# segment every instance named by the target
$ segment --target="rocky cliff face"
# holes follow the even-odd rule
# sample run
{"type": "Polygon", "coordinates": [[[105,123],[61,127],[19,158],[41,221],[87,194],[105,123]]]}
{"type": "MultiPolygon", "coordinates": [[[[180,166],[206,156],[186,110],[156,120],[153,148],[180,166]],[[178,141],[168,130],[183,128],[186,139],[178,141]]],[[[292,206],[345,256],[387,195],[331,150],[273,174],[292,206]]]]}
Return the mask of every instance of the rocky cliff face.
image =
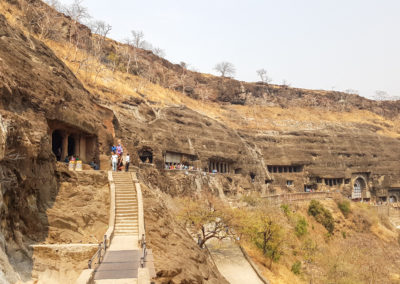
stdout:
{"type": "MultiPolygon", "coordinates": [[[[11,27],[4,17],[0,15],[0,256],[0,266],[9,271],[5,276],[10,283],[19,277],[13,270],[28,269],[15,265],[19,260],[31,257],[26,245],[35,242],[43,242],[51,232],[55,242],[60,230],[49,231],[49,217],[45,211],[52,207],[60,189],[63,178],[57,168],[52,134],[58,130],[93,139],[94,143],[75,140],[75,148],[93,148],[91,153],[99,158],[103,169],[109,169],[109,147],[120,138],[147,185],[172,195],[191,194],[196,191],[212,190],[221,196],[254,193],[266,194],[312,190],[338,190],[348,197],[354,194],[355,184],[359,184],[362,198],[383,200],[393,195],[400,199],[399,146],[399,102],[375,102],[356,96],[335,92],[313,91],[270,85],[248,83],[191,72],[143,50],[139,50],[139,69],[131,72],[144,76],[143,69],[155,73],[146,78],[157,85],[180,91],[174,95],[200,99],[205,108],[154,102],[143,94],[139,97],[112,90],[112,100],[85,89],[81,82],[45,44],[15,27],[11,27]],[[166,163],[177,163],[177,159],[207,173],[165,170],[166,163]],[[250,128],[250,119],[238,107],[257,108],[266,115],[250,128]],[[217,116],[207,114],[207,104],[211,101],[220,108],[217,116]],[[314,115],[314,119],[298,119],[295,113],[302,109],[305,116],[309,113],[314,115]],[[208,174],[213,169],[225,173],[221,175],[208,174]],[[334,118],[325,118],[322,112],[334,118]],[[348,119],[349,115],[358,119],[348,119]]],[[[147,197],[151,243],[154,250],[159,250],[158,272],[163,281],[220,281],[220,276],[209,264],[204,254],[189,244],[175,239],[189,239],[182,230],[174,232],[170,225],[175,224],[172,216],[160,221],[157,217],[168,211],[164,205],[156,204],[149,190],[147,197]],[[174,255],[173,261],[166,263],[165,258],[178,249],[191,253],[191,264],[200,268],[186,271],[179,270],[186,264],[185,255],[174,255]]],[[[105,52],[116,50],[117,42],[107,41],[105,52]]],[[[63,34],[68,36],[68,30],[63,29],[63,34]]]]}
{"type": "MultiPolygon", "coordinates": [[[[103,131],[100,115],[92,101],[92,97],[84,88],[68,68],[41,42],[10,26],[2,15],[0,15],[0,155],[0,182],[1,196],[0,200],[1,220],[0,236],[2,240],[1,249],[9,256],[12,263],[17,263],[30,256],[26,244],[43,241],[47,237],[48,229],[48,218],[45,213],[47,208],[52,207],[59,188],[59,180],[56,174],[54,154],[51,150],[51,131],[48,122],[55,121],[72,126],[84,132],[97,134],[103,131]]],[[[5,274],[9,281],[16,279],[16,275],[9,271],[5,274]]],[[[107,135],[99,135],[107,139],[107,135]]]]}

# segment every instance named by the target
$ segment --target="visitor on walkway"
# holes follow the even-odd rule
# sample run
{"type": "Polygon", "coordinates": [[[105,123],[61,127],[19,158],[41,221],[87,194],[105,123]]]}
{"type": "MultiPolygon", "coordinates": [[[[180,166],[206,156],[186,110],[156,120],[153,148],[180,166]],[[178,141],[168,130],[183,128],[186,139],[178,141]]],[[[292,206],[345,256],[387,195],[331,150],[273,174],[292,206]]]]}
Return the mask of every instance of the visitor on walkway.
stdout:
{"type": "Polygon", "coordinates": [[[128,152],[125,158],[125,171],[127,172],[129,171],[130,159],[129,153],[128,152]]]}
{"type": "Polygon", "coordinates": [[[121,171],[123,166],[123,160],[122,155],[118,155],[118,159],[117,168],[118,171],[121,171]]]}
{"type": "Polygon", "coordinates": [[[118,155],[122,155],[123,153],[123,149],[120,143],[119,143],[117,147],[116,148],[116,149],[118,155]]]}
{"type": "Polygon", "coordinates": [[[112,169],[113,171],[117,171],[117,165],[118,159],[118,155],[114,154],[116,153],[114,151],[113,154],[111,157],[112,165],[112,169]]]}

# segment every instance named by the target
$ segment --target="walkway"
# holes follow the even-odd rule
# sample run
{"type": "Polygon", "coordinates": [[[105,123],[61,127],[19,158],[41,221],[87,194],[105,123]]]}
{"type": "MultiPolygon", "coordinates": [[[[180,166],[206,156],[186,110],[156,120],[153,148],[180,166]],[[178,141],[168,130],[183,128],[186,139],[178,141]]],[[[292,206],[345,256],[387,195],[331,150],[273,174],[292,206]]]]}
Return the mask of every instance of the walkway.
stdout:
{"type": "Polygon", "coordinates": [[[138,245],[138,205],[135,184],[132,178],[133,173],[117,172],[113,172],[112,176],[115,187],[115,219],[114,236],[101,264],[96,270],[94,278],[96,284],[118,284],[137,283],[138,273],[138,269],[140,262],[140,258],[141,250],[138,245]]]}
{"type": "Polygon", "coordinates": [[[225,239],[221,241],[213,239],[206,244],[219,271],[231,284],[264,284],[260,279],[247,260],[240,249],[233,241],[229,239],[225,239]]]}

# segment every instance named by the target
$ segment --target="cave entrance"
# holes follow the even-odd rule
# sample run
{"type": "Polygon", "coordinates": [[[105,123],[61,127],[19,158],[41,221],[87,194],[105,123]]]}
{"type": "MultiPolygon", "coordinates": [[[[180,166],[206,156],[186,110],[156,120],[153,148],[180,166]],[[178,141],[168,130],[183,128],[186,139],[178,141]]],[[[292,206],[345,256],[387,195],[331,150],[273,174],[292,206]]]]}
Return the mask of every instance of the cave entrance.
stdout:
{"type": "Polygon", "coordinates": [[[230,173],[231,171],[231,161],[227,159],[221,158],[223,157],[217,158],[219,157],[215,158],[216,157],[209,159],[208,163],[208,167],[210,172],[219,173],[230,173]]]}
{"type": "Polygon", "coordinates": [[[362,197],[362,191],[365,190],[366,186],[366,184],[363,178],[359,177],[355,180],[353,187],[353,191],[352,198],[355,199],[361,199],[362,197]]]}
{"type": "Polygon", "coordinates": [[[57,159],[57,161],[60,161],[62,159],[63,147],[62,143],[63,139],[63,137],[60,130],[54,130],[52,134],[52,150],[55,155],[57,159]]]}
{"type": "Polygon", "coordinates": [[[153,163],[153,154],[151,149],[147,148],[148,149],[143,149],[138,152],[139,157],[142,163],[153,163]]]}
{"type": "Polygon", "coordinates": [[[393,195],[389,197],[389,203],[397,203],[397,199],[395,195],[394,197],[393,195]]]}
{"type": "Polygon", "coordinates": [[[68,150],[67,155],[70,156],[75,155],[75,147],[76,149],[75,141],[74,137],[70,136],[68,136],[68,150]]]}
{"type": "Polygon", "coordinates": [[[99,165],[98,152],[98,140],[96,134],[91,134],[79,128],[57,120],[48,120],[49,130],[49,141],[51,138],[52,151],[56,157],[57,161],[66,161],[66,157],[70,157],[72,156],[79,157],[84,163],[95,162],[99,165]]]}

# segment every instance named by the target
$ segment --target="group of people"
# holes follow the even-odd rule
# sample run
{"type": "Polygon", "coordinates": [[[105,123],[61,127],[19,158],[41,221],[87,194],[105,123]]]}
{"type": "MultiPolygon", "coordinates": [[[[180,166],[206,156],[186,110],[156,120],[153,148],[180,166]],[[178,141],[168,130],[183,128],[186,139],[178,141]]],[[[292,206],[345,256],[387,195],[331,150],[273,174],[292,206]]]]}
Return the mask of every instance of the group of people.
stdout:
{"type": "Polygon", "coordinates": [[[123,158],[123,152],[124,154],[123,148],[120,142],[119,142],[117,146],[113,145],[111,148],[112,155],[111,156],[112,170],[115,171],[122,171],[122,170],[125,165],[125,171],[128,172],[129,170],[130,160],[130,156],[128,152],[125,157],[125,162],[123,158]]]}
{"type": "Polygon", "coordinates": [[[165,165],[165,169],[170,170],[195,170],[197,169],[193,166],[190,166],[179,163],[166,163],[165,165]]]}

